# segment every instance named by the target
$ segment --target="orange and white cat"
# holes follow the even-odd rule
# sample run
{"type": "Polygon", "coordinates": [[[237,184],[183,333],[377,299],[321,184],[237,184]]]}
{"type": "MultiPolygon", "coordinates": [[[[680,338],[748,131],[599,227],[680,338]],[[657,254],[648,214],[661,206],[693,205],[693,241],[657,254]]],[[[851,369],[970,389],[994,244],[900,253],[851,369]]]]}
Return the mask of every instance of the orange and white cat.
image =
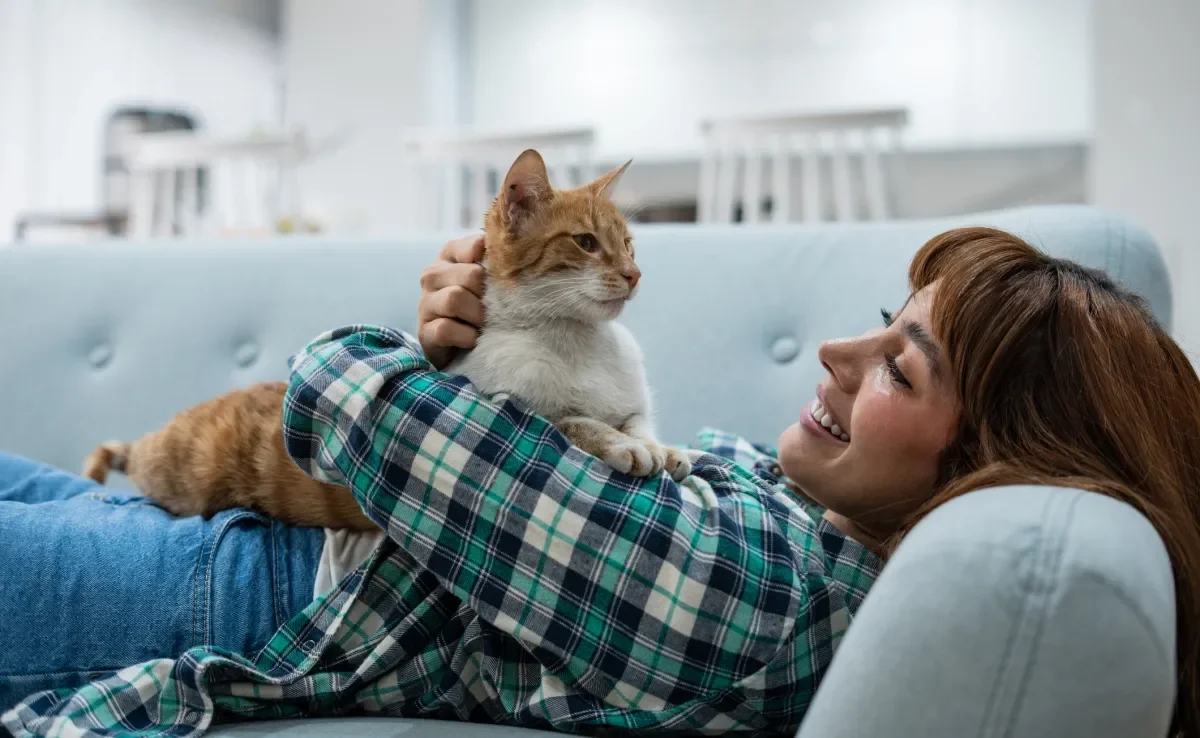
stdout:
{"type": "Polygon", "coordinates": [[[630,332],[615,321],[636,291],[641,277],[626,220],[608,196],[629,163],[576,190],[553,190],[542,158],[535,150],[527,150],[512,165],[496,203],[485,218],[486,249],[484,305],[487,317],[476,346],[450,364],[446,371],[466,375],[482,393],[507,392],[519,398],[533,411],[551,420],[574,444],[619,471],[640,476],[656,475],[665,469],[676,481],[688,476],[690,464],[683,451],[662,446],[654,436],[650,389],[647,385],[640,348],[630,332]]]}
{"type": "MultiPolygon", "coordinates": [[[[516,159],[485,221],[487,247],[485,304],[487,319],[476,348],[460,356],[446,371],[465,374],[482,393],[506,392],[519,398],[533,411],[553,421],[573,443],[619,471],[645,477],[666,471],[678,481],[691,471],[684,452],[662,446],[654,436],[650,395],[637,342],[615,319],[635,293],[640,276],[625,219],[607,196],[628,164],[577,190],[553,190],[540,154],[530,149],[516,159]]],[[[233,391],[176,414],[163,428],[129,443],[116,441],[103,444],[86,459],[83,474],[103,483],[111,469],[127,474],[141,491],[174,515],[210,515],[232,507],[251,507],[290,524],[359,530],[378,529],[364,514],[348,489],[309,478],[287,457],[282,438],[283,383],[273,381],[233,391]]]]}

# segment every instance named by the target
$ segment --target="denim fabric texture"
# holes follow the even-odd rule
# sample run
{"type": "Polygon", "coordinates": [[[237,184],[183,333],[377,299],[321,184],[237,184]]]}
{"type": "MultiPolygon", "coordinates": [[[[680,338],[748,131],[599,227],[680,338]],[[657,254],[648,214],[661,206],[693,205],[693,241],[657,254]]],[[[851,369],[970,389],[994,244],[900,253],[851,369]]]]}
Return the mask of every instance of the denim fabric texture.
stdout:
{"type": "Polygon", "coordinates": [[[0,713],[36,691],[77,686],[150,658],[173,657],[194,646],[210,645],[249,655],[261,649],[284,621],[311,603],[316,570],[324,540],[323,528],[292,528],[245,509],[227,510],[209,519],[173,517],[143,496],[102,486],[91,480],[17,456],[0,454],[0,713]]]}

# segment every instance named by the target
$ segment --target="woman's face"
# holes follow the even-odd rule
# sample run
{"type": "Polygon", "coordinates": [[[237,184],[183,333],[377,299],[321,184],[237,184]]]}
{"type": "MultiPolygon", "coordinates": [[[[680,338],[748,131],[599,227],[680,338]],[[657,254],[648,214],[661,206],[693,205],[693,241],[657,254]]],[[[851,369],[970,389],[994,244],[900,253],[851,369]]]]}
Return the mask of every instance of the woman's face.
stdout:
{"type": "Polygon", "coordinates": [[[785,473],[816,501],[873,538],[892,533],[902,520],[933,493],[939,455],[953,439],[960,413],[955,385],[945,354],[931,333],[929,307],[935,284],[915,294],[895,316],[885,316],[884,325],[859,337],[823,342],[818,356],[828,373],[816,389],[816,398],[802,409],[799,421],[785,430],[779,438],[780,463],[785,473]]]}

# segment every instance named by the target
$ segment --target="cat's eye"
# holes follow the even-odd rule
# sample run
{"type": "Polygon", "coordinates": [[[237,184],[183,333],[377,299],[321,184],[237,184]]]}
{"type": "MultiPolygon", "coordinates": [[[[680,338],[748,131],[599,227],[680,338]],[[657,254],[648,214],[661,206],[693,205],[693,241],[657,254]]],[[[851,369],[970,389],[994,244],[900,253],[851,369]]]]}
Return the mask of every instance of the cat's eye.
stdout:
{"type": "Polygon", "coordinates": [[[626,236],[624,240],[624,244],[627,250],[632,254],[633,248],[633,241],[632,237],[626,236]]]}
{"type": "Polygon", "coordinates": [[[578,246],[586,252],[594,252],[598,247],[598,242],[594,235],[589,233],[582,234],[577,234],[572,237],[578,246]]]}

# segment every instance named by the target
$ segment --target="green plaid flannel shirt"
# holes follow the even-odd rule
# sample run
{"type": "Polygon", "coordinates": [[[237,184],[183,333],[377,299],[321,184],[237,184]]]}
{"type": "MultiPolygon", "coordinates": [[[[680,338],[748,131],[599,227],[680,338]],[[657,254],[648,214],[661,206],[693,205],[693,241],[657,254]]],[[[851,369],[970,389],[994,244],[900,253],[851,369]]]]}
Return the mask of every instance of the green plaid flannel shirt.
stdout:
{"type": "Polygon", "coordinates": [[[283,415],[286,449],[304,470],[318,479],[347,484],[389,538],[356,572],[287,623],[260,653],[246,656],[208,647],[131,667],[81,688],[35,694],[2,717],[15,736],[197,736],[216,722],[321,715],[370,714],[480,721],[582,733],[602,725],[648,735],[794,732],[881,562],[788,491],[771,449],[711,430],[702,431],[693,450],[693,474],[683,482],[622,475],[570,445],[554,427],[507,396],[480,397],[464,378],[434,372],[412,339],[389,328],[353,326],[321,335],[295,358],[283,415]]]}

